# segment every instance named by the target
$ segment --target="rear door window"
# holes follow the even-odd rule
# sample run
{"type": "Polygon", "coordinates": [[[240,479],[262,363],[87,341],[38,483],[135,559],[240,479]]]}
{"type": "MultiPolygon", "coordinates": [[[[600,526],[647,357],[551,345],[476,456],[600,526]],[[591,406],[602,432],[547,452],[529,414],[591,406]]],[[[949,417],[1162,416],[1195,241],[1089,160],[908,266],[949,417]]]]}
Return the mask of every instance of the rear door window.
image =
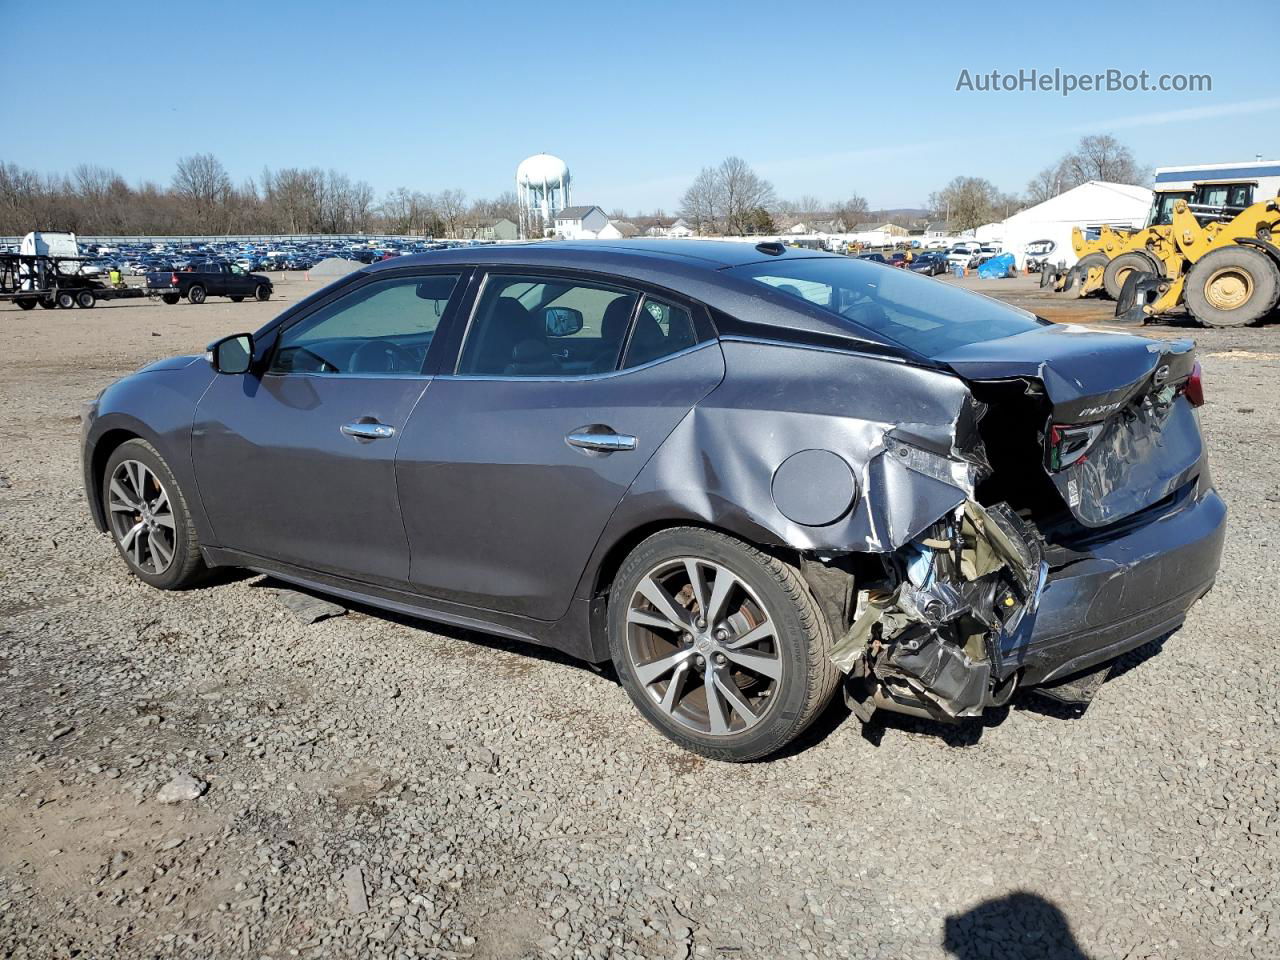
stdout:
{"type": "Polygon", "coordinates": [[[558,377],[591,375],[615,370],[639,296],[636,292],[593,281],[556,277],[492,275],[487,278],[464,342],[457,369],[458,375],[496,377],[558,377]]]}
{"type": "Polygon", "coordinates": [[[632,330],[628,338],[623,367],[629,368],[652,362],[674,354],[695,345],[697,337],[690,311],[684,307],[656,297],[646,297],[636,317],[632,330]]]}

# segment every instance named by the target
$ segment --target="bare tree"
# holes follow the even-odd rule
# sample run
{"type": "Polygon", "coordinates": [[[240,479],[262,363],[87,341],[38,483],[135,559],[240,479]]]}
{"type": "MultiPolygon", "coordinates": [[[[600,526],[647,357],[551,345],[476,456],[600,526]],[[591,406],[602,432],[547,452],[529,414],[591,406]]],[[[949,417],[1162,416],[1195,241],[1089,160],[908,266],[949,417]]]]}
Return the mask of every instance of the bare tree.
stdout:
{"type": "Polygon", "coordinates": [[[716,175],[720,183],[720,196],[722,204],[721,220],[728,231],[733,234],[746,234],[752,232],[752,224],[760,222],[753,212],[758,208],[767,208],[775,202],[774,190],[770,182],[759,177],[743,159],[736,157],[728,157],[717,170],[716,175]]]}
{"type": "Polygon", "coordinates": [[[954,231],[967,230],[1004,217],[1003,211],[1010,205],[1010,201],[990,182],[982,178],[957,176],[940,191],[934,192],[930,197],[930,206],[939,216],[945,216],[954,231]]]}
{"type": "Polygon", "coordinates": [[[1092,180],[1139,185],[1149,179],[1148,173],[1137,165],[1130,149],[1109,135],[1088,135],[1081,138],[1075,150],[1065,156],[1060,165],[1067,186],[1073,187],[1092,180]]]}
{"type": "Polygon", "coordinates": [[[223,227],[223,210],[231,190],[231,180],[222,164],[213,154],[206,153],[179,158],[173,180],[174,191],[187,205],[192,225],[210,232],[220,232],[223,227]]]}
{"type": "Polygon", "coordinates": [[[845,231],[852,231],[858,223],[865,222],[869,217],[869,208],[866,199],[856,193],[835,205],[835,218],[845,231]]]}
{"type": "Polygon", "coordinates": [[[444,225],[445,235],[449,237],[457,237],[466,209],[466,194],[460,189],[447,189],[435,196],[433,205],[444,225]]]}
{"type": "Polygon", "coordinates": [[[1064,175],[1060,164],[1045,168],[1035,175],[1027,184],[1027,196],[1031,203],[1041,203],[1059,194],[1063,188],[1064,175]]]}
{"type": "Polygon", "coordinates": [[[718,216],[723,206],[721,185],[716,169],[709,167],[702,169],[698,175],[682,197],[680,215],[687,221],[697,234],[715,233],[719,230],[718,216]]]}

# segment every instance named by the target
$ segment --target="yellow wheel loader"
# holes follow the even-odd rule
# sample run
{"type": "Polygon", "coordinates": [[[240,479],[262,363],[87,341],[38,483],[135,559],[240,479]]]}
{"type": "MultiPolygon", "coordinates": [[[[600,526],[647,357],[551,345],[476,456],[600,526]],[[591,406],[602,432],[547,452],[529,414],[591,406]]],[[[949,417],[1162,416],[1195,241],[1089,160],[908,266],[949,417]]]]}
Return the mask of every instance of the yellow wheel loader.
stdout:
{"type": "Polygon", "coordinates": [[[1052,286],[1056,292],[1070,292],[1075,289],[1075,297],[1082,298],[1088,296],[1103,288],[1105,269],[1110,259],[1118,253],[1128,241],[1131,235],[1130,231],[1116,230],[1103,223],[1096,239],[1089,239],[1078,226],[1072,228],[1072,245],[1078,261],[1069,269],[1056,269],[1047,264],[1042,269],[1040,284],[1041,288],[1052,286]]]}
{"type": "Polygon", "coordinates": [[[1186,200],[1175,202],[1169,234],[1176,253],[1162,260],[1160,272],[1131,269],[1117,300],[1116,317],[1135,324],[1185,308],[1201,325],[1213,327],[1238,326],[1266,317],[1280,301],[1280,199],[1274,198],[1251,205],[1229,221],[1202,223],[1186,200]]]}

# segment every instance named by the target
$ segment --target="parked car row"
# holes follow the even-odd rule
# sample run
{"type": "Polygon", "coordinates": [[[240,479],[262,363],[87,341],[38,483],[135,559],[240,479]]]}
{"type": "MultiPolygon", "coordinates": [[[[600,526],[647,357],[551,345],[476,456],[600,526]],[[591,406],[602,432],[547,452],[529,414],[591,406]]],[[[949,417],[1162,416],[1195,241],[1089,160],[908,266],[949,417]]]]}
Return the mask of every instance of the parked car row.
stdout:
{"type": "Polygon", "coordinates": [[[131,276],[144,276],[150,273],[185,270],[194,262],[234,263],[247,273],[258,271],[297,271],[309,269],[321,260],[335,258],[368,264],[408,254],[474,244],[479,241],[422,241],[388,241],[378,244],[337,241],[291,242],[267,245],[230,242],[214,242],[190,244],[158,243],[153,245],[125,244],[110,247],[98,244],[82,244],[82,252],[95,258],[85,261],[80,271],[87,275],[104,276],[114,269],[131,276]]]}

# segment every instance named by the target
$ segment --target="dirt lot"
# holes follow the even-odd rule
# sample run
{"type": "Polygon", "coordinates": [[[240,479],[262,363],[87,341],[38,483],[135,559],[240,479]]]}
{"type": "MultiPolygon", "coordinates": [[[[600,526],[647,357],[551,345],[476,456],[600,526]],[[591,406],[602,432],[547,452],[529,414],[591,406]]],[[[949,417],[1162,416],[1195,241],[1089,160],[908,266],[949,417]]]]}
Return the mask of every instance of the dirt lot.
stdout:
{"type": "MultiPolygon", "coordinates": [[[[1274,663],[1280,607],[1280,426],[1280,327],[1234,331],[1156,330],[1199,339],[1208,387],[1203,420],[1232,525],[1219,582],[1177,635],[1125,658],[1084,715],[1054,708],[1030,693],[985,720],[953,727],[887,716],[863,731],[837,704],[788,756],[748,767],[711,764],[679,752],[641,721],[614,680],[541,650],[362,611],[305,627],[284,608],[264,578],[228,575],[191,593],[161,594],[135,581],[85,516],[78,468],[78,406],[115,378],[158,356],[198,350],[217,335],[252,328],[317,285],[286,278],[269,304],[104,304],[91,311],[0,311],[0,701],[0,957],[655,957],[1098,958],[1273,958],[1280,954],[1280,691],[1274,663]],[[156,791],[182,772],[208,783],[204,796],[168,806],[156,791]]],[[[1065,308],[1084,321],[1107,313],[1090,304],[1065,308]]],[[[1006,295],[1036,297],[1025,281],[1007,281],[1006,295]]]]}

